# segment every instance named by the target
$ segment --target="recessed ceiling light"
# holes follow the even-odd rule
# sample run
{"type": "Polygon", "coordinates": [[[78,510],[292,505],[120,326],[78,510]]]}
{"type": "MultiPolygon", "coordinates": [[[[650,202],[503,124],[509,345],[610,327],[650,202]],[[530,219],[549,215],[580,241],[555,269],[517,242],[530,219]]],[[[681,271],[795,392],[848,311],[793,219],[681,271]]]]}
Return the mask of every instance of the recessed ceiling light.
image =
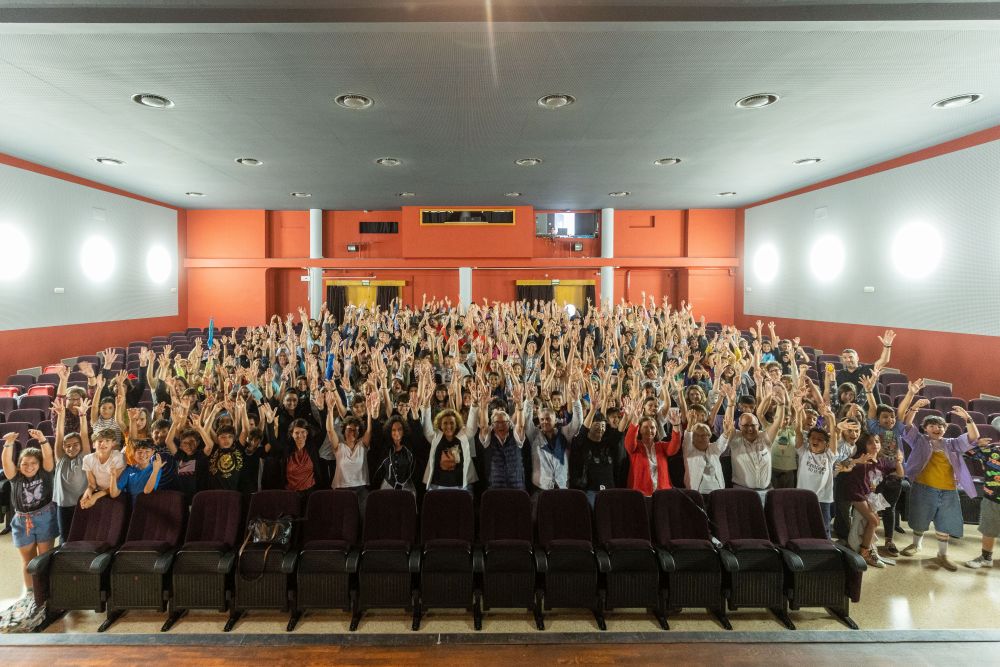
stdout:
{"type": "Polygon", "coordinates": [[[522,193],[514,191],[510,191],[512,192],[506,192],[505,195],[506,197],[517,198],[515,197],[520,197],[522,193]]]}
{"type": "Polygon", "coordinates": [[[542,163],[543,160],[540,158],[522,158],[515,160],[515,164],[519,166],[535,166],[542,163]]]}
{"type": "Polygon", "coordinates": [[[311,193],[303,192],[292,192],[289,194],[293,197],[300,198],[307,198],[312,196],[311,193]]]}
{"type": "Polygon", "coordinates": [[[740,99],[735,102],[736,107],[744,109],[753,109],[765,107],[773,104],[779,100],[779,95],[768,93],[759,93],[757,94],[749,95],[740,99]]]}
{"type": "Polygon", "coordinates": [[[931,107],[938,109],[951,109],[969,105],[980,100],[982,96],[979,94],[962,94],[940,100],[934,103],[931,107]]]}
{"type": "Polygon", "coordinates": [[[241,165],[246,166],[259,166],[264,163],[260,160],[255,158],[249,157],[236,158],[235,162],[241,165]]]}
{"type": "Polygon", "coordinates": [[[164,109],[167,108],[172,108],[174,105],[173,101],[163,96],[154,94],[144,93],[132,95],[131,99],[138,104],[152,108],[164,109]]]}
{"type": "Polygon", "coordinates": [[[400,165],[402,161],[400,159],[392,157],[384,157],[376,160],[375,162],[380,165],[385,166],[396,166],[400,165]]]}
{"type": "Polygon", "coordinates": [[[99,157],[94,159],[97,163],[107,166],[119,166],[125,164],[124,161],[118,159],[107,157],[99,157]]]}
{"type": "Polygon", "coordinates": [[[793,164],[798,165],[805,165],[816,164],[822,161],[822,158],[813,157],[811,158],[805,158],[799,159],[794,161],[793,164]]]}
{"type": "Polygon", "coordinates": [[[353,110],[358,110],[370,108],[373,104],[373,100],[366,96],[358,94],[350,93],[336,97],[336,104],[342,107],[353,110]]]}
{"type": "Polygon", "coordinates": [[[186,196],[193,197],[206,197],[205,193],[193,191],[190,191],[185,193],[186,196]]]}
{"type": "Polygon", "coordinates": [[[723,197],[727,197],[734,196],[738,193],[731,191],[724,191],[726,192],[721,192],[716,194],[716,196],[723,197]]]}
{"type": "Polygon", "coordinates": [[[681,162],[681,158],[662,158],[654,161],[654,166],[670,166],[678,164],[681,162]]]}
{"type": "Polygon", "coordinates": [[[416,197],[415,193],[411,192],[404,192],[406,191],[397,193],[397,196],[402,197],[416,197]]]}
{"type": "Polygon", "coordinates": [[[573,104],[576,100],[574,96],[566,94],[549,94],[538,99],[538,105],[546,109],[556,109],[565,107],[573,104]]]}
{"type": "Polygon", "coordinates": [[[611,197],[615,197],[617,198],[629,196],[631,193],[628,191],[616,191],[614,192],[610,192],[609,195],[611,197]]]}

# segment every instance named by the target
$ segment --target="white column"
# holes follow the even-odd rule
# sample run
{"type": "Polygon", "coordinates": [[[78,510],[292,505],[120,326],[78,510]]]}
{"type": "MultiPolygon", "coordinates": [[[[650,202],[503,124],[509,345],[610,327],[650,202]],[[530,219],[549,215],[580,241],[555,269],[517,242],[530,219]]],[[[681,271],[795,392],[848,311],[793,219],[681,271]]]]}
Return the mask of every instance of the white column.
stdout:
{"type": "Polygon", "coordinates": [[[466,312],[472,301],[472,267],[459,267],[459,308],[462,313],[466,312]]]}
{"type": "MultiPolygon", "coordinates": [[[[311,318],[318,319],[320,316],[321,308],[324,298],[323,272],[322,267],[312,267],[308,269],[309,281],[308,292],[311,318]]],[[[323,258],[323,209],[310,209],[310,246],[309,250],[311,259],[323,258]]]]}
{"type": "MultiPolygon", "coordinates": [[[[614,258],[614,208],[603,208],[601,212],[601,226],[600,230],[601,240],[601,258],[614,258]]],[[[602,309],[613,307],[614,301],[614,268],[611,264],[600,267],[600,304],[602,309]]]]}

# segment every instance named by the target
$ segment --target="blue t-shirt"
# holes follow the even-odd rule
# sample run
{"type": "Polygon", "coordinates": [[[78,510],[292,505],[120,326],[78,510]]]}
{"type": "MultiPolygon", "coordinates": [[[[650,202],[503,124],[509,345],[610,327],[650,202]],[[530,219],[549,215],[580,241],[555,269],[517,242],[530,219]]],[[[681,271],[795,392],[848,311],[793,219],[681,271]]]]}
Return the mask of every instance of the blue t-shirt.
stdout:
{"type": "MultiPolygon", "coordinates": [[[[881,441],[883,450],[887,455],[890,454],[894,457],[899,445],[902,441],[902,435],[906,426],[898,419],[892,429],[886,429],[882,427],[877,419],[870,418],[866,420],[866,428],[867,432],[873,435],[877,435],[881,441]]],[[[908,452],[908,450],[904,450],[904,454],[908,452]]]]}
{"type": "MultiPolygon", "coordinates": [[[[137,496],[143,493],[147,482],[154,470],[151,462],[146,468],[142,469],[132,465],[127,466],[119,476],[117,482],[118,490],[126,491],[133,497],[137,496]]],[[[154,489],[158,488],[162,469],[157,474],[156,485],[154,489]]]]}

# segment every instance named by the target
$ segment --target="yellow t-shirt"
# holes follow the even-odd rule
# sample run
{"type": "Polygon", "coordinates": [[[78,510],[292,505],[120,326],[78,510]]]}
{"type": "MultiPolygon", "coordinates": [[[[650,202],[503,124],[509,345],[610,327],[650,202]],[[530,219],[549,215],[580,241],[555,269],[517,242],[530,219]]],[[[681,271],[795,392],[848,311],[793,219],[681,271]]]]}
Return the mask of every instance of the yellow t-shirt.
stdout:
{"type": "Polygon", "coordinates": [[[952,490],[956,489],[953,468],[946,454],[942,451],[933,451],[928,463],[918,476],[916,481],[927,486],[941,490],[952,490]]]}

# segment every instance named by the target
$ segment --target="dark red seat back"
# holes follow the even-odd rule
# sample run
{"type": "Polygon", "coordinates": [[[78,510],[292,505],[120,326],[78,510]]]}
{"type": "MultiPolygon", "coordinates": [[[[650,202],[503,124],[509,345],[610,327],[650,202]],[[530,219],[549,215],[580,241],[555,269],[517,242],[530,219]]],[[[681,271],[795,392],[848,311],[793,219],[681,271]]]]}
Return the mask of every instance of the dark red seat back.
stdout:
{"type": "Polygon", "coordinates": [[[800,539],[826,539],[821,509],[816,494],[810,490],[800,489],[775,489],[768,492],[765,502],[765,515],[772,541],[776,544],[784,546],[791,540],[800,539]]]}
{"type": "Polygon", "coordinates": [[[746,489],[734,488],[713,491],[710,495],[710,516],[717,532],[717,537],[723,542],[747,539],[770,539],[760,498],[756,491],[746,489]]]}
{"type": "Polygon", "coordinates": [[[179,491],[162,490],[147,494],[139,494],[135,499],[126,539],[127,542],[140,541],[157,541],[177,545],[184,534],[187,510],[184,494],[179,491]]]}
{"type": "Polygon", "coordinates": [[[531,542],[532,536],[531,499],[525,491],[513,489],[491,489],[484,492],[481,499],[480,516],[480,542],[486,543],[496,540],[520,540],[531,542]]]}
{"type": "Polygon", "coordinates": [[[214,542],[221,543],[230,549],[237,544],[242,523],[242,496],[238,491],[218,490],[207,490],[196,493],[193,498],[188,526],[185,536],[185,542],[214,542]]]}
{"type": "Polygon", "coordinates": [[[366,504],[363,532],[364,543],[381,540],[397,540],[412,545],[416,540],[417,518],[415,497],[409,491],[393,489],[381,489],[369,494],[366,504]]]}
{"type": "Polygon", "coordinates": [[[567,489],[545,490],[538,497],[536,523],[539,543],[545,548],[554,540],[571,540],[592,541],[592,523],[589,503],[584,491],[567,489]]]}
{"type": "Polygon", "coordinates": [[[303,544],[318,540],[343,541],[350,545],[357,544],[360,525],[360,515],[357,493],[344,489],[315,491],[308,497],[303,535],[303,544]]]}
{"type": "Polygon", "coordinates": [[[631,489],[606,489],[597,494],[594,508],[597,540],[601,544],[606,544],[612,540],[625,539],[650,541],[649,520],[645,497],[639,491],[631,489]]]}
{"type": "Polygon", "coordinates": [[[654,538],[657,544],[663,545],[673,540],[711,540],[711,533],[708,517],[701,494],[696,491],[688,489],[666,489],[653,492],[652,501],[654,538]]]}
{"type": "Polygon", "coordinates": [[[474,540],[475,522],[472,495],[462,490],[437,490],[427,492],[424,497],[421,515],[421,539],[424,544],[437,539],[459,540],[470,543],[474,540]]]}

